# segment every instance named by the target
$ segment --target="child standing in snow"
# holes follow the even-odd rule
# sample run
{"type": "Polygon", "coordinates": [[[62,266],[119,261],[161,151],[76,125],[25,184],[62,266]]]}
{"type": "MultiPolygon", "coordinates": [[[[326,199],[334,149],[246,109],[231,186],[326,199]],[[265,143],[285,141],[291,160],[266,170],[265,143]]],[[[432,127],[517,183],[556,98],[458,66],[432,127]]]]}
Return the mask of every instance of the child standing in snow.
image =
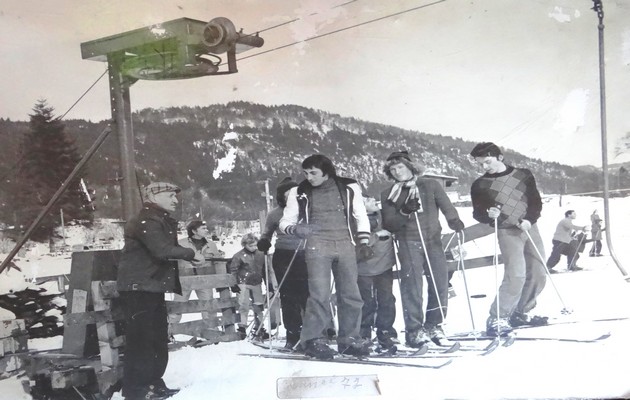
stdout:
{"type": "Polygon", "coordinates": [[[237,285],[231,288],[233,292],[238,294],[240,320],[238,330],[243,340],[246,336],[247,321],[250,308],[250,299],[253,304],[253,310],[255,315],[253,332],[258,332],[257,339],[268,339],[270,335],[261,327],[259,330],[263,317],[263,306],[264,302],[262,290],[262,284],[264,276],[265,258],[265,254],[257,249],[258,238],[252,233],[245,234],[241,241],[242,249],[233,256],[229,264],[229,272],[236,277],[237,285]]]}
{"type": "Polygon", "coordinates": [[[377,339],[380,346],[387,349],[399,343],[397,333],[393,327],[396,315],[395,298],[392,291],[393,283],[393,274],[392,267],[396,264],[392,237],[389,231],[382,229],[380,219],[380,210],[375,198],[364,194],[364,201],[370,224],[371,232],[369,244],[374,253],[373,257],[367,260],[357,256],[359,290],[363,301],[361,328],[361,336],[366,339],[371,340],[373,327],[375,327],[377,339]]]}

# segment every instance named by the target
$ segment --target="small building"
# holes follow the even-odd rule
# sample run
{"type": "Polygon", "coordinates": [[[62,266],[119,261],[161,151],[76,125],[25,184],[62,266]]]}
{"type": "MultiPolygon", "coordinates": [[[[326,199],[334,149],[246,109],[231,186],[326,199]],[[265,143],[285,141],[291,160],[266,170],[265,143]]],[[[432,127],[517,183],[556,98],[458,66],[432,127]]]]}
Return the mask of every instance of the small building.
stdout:
{"type": "Polygon", "coordinates": [[[459,201],[459,195],[456,188],[458,179],[457,177],[439,174],[431,172],[424,172],[423,177],[434,179],[440,183],[452,202],[459,201]]]}

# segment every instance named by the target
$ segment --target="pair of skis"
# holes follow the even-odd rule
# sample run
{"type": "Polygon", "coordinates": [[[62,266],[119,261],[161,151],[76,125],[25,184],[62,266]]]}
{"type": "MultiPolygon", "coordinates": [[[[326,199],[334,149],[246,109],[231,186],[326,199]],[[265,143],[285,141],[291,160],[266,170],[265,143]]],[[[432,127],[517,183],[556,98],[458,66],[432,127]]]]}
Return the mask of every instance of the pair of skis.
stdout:
{"type": "MultiPolygon", "coordinates": [[[[242,353],[239,355],[255,357],[287,360],[308,361],[314,361],[338,363],[367,365],[380,366],[407,367],[437,369],[441,368],[451,363],[453,359],[438,360],[420,363],[386,361],[383,359],[391,357],[385,353],[377,354],[366,357],[358,357],[341,354],[337,354],[334,358],[322,360],[284,348],[275,347],[271,347],[265,343],[259,342],[250,342],[254,345],[272,351],[272,353],[242,353]]],[[[419,349],[414,349],[415,356],[403,357],[410,359],[421,359],[423,354],[428,351],[427,345],[419,349]]],[[[387,352],[393,358],[397,350],[395,347],[387,350],[387,352]]]]}

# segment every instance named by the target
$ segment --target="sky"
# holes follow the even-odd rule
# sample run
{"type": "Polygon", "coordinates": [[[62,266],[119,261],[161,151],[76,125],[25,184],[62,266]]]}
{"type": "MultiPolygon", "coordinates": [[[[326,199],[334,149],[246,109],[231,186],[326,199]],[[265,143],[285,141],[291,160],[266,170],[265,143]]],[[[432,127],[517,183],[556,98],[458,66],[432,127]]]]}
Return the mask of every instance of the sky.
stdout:
{"type": "MultiPolygon", "coordinates": [[[[491,141],[531,157],[573,165],[601,165],[600,73],[599,66],[598,20],[591,0],[487,0],[483,1],[441,0],[280,0],[148,1],[11,0],[0,3],[0,91],[2,98],[0,117],[26,121],[36,100],[44,97],[60,116],[70,109],[66,119],[82,118],[97,121],[110,118],[108,76],[98,79],[106,69],[105,63],[81,59],[80,43],[183,17],[207,21],[219,16],[229,18],[246,33],[261,32],[265,46],[238,55],[238,74],[171,81],[139,81],[131,87],[131,109],[205,105],[241,100],[269,105],[296,104],[346,116],[431,133],[477,141],[491,141]],[[96,85],[73,107],[73,105],[97,79],[96,85]]],[[[623,0],[604,1],[606,124],[609,163],[630,161],[630,149],[618,154],[615,148],[629,142],[621,140],[630,133],[630,118],[626,109],[630,94],[630,2],[623,0]]]]}
{"type": "MultiPolygon", "coordinates": [[[[610,331],[611,337],[596,343],[563,343],[552,341],[517,341],[512,346],[498,349],[488,356],[462,356],[462,352],[456,353],[452,363],[438,370],[278,360],[239,356],[240,353],[263,353],[267,352],[244,341],[223,343],[197,348],[188,347],[169,353],[169,362],[164,378],[168,386],[183,388],[172,400],[194,400],[215,398],[270,400],[277,399],[276,390],[279,379],[358,376],[369,380],[378,379],[380,396],[340,397],[345,389],[340,385],[325,389],[328,396],[320,395],[316,398],[336,399],[347,398],[390,400],[443,399],[525,399],[628,398],[630,394],[627,365],[630,345],[627,339],[630,334],[629,283],[625,281],[610,256],[609,247],[604,243],[603,257],[588,257],[589,243],[578,264],[584,271],[565,273],[565,257],[556,268],[560,273],[554,274],[538,298],[537,305],[531,313],[561,320],[583,321],[579,324],[559,325],[517,331],[518,336],[579,338],[594,337],[610,331]],[[626,318],[610,322],[588,322],[592,319],[626,318]],[[564,307],[572,312],[567,315],[560,314],[564,307]]],[[[462,272],[456,272],[452,280],[457,296],[449,299],[448,315],[444,329],[451,334],[470,331],[472,327],[471,313],[477,329],[483,329],[495,290],[495,269],[491,267],[467,269],[465,285],[462,272]],[[466,300],[466,286],[470,295],[486,295],[471,299],[470,309],[466,300]]],[[[24,278],[69,273],[70,261],[67,254],[49,255],[47,245],[41,244],[16,261],[23,272],[11,271],[12,275],[4,274],[0,282],[12,281],[15,291],[24,287],[24,278]]],[[[554,200],[545,203],[543,215],[538,224],[548,256],[555,227],[565,208],[575,209],[577,213],[576,225],[588,225],[592,209],[601,209],[601,198],[581,196],[563,196],[563,208],[554,200]]],[[[630,231],[619,224],[611,224],[611,233],[620,262],[629,269],[630,252],[622,245],[630,240],[630,231]]],[[[0,391],[6,399],[31,400],[31,396],[25,393],[22,384],[25,376],[0,379],[0,391]]],[[[492,254],[493,242],[490,236],[464,244],[468,258],[492,254]]],[[[610,199],[610,209],[615,221],[628,221],[630,217],[630,197],[610,199]]],[[[29,340],[29,350],[61,349],[61,335],[51,338],[29,340]]],[[[68,244],[84,243],[85,238],[78,229],[67,229],[68,244]]],[[[398,300],[395,328],[403,338],[402,306],[398,300]]],[[[471,207],[458,207],[459,214],[467,225],[472,223],[471,207]]],[[[43,286],[51,293],[57,293],[56,282],[50,281],[43,286]]],[[[198,313],[183,316],[182,322],[200,318],[198,313]]],[[[3,315],[0,308],[0,320],[14,318],[10,312],[3,315]]],[[[111,400],[122,400],[121,392],[116,392],[111,400]]],[[[188,335],[177,335],[178,340],[188,340],[188,335]]],[[[398,285],[394,282],[394,293],[399,298],[398,285]]],[[[235,249],[222,246],[228,255],[235,249]]],[[[434,364],[434,360],[423,359],[419,362],[434,364]]],[[[414,364],[413,359],[398,360],[414,364]]],[[[500,280],[503,269],[500,265],[498,271],[500,280]]]]}

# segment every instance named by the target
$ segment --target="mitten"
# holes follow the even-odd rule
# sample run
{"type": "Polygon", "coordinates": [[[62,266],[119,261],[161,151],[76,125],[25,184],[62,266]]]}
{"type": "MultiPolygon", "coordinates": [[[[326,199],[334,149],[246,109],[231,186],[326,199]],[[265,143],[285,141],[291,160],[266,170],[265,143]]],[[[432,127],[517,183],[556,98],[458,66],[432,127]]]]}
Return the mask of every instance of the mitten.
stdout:
{"type": "Polygon", "coordinates": [[[374,256],[374,251],[368,244],[362,243],[357,246],[356,251],[356,255],[357,261],[361,262],[366,261],[370,259],[374,256]]]}
{"type": "Polygon", "coordinates": [[[409,198],[403,205],[401,209],[401,213],[408,215],[413,213],[419,210],[420,208],[420,204],[417,198],[409,198]]]}
{"type": "Polygon", "coordinates": [[[447,221],[449,227],[454,231],[458,232],[462,231],[465,227],[464,223],[459,219],[455,219],[453,220],[447,221]]]}
{"type": "Polygon", "coordinates": [[[266,254],[271,247],[271,243],[268,239],[264,238],[261,238],[257,243],[257,247],[259,251],[265,252],[266,254]]]}
{"type": "Polygon", "coordinates": [[[311,235],[313,231],[313,230],[310,225],[299,224],[297,225],[293,225],[289,226],[286,230],[288,234],[297,236],[298,237],[304,239],[311,235]]]}

